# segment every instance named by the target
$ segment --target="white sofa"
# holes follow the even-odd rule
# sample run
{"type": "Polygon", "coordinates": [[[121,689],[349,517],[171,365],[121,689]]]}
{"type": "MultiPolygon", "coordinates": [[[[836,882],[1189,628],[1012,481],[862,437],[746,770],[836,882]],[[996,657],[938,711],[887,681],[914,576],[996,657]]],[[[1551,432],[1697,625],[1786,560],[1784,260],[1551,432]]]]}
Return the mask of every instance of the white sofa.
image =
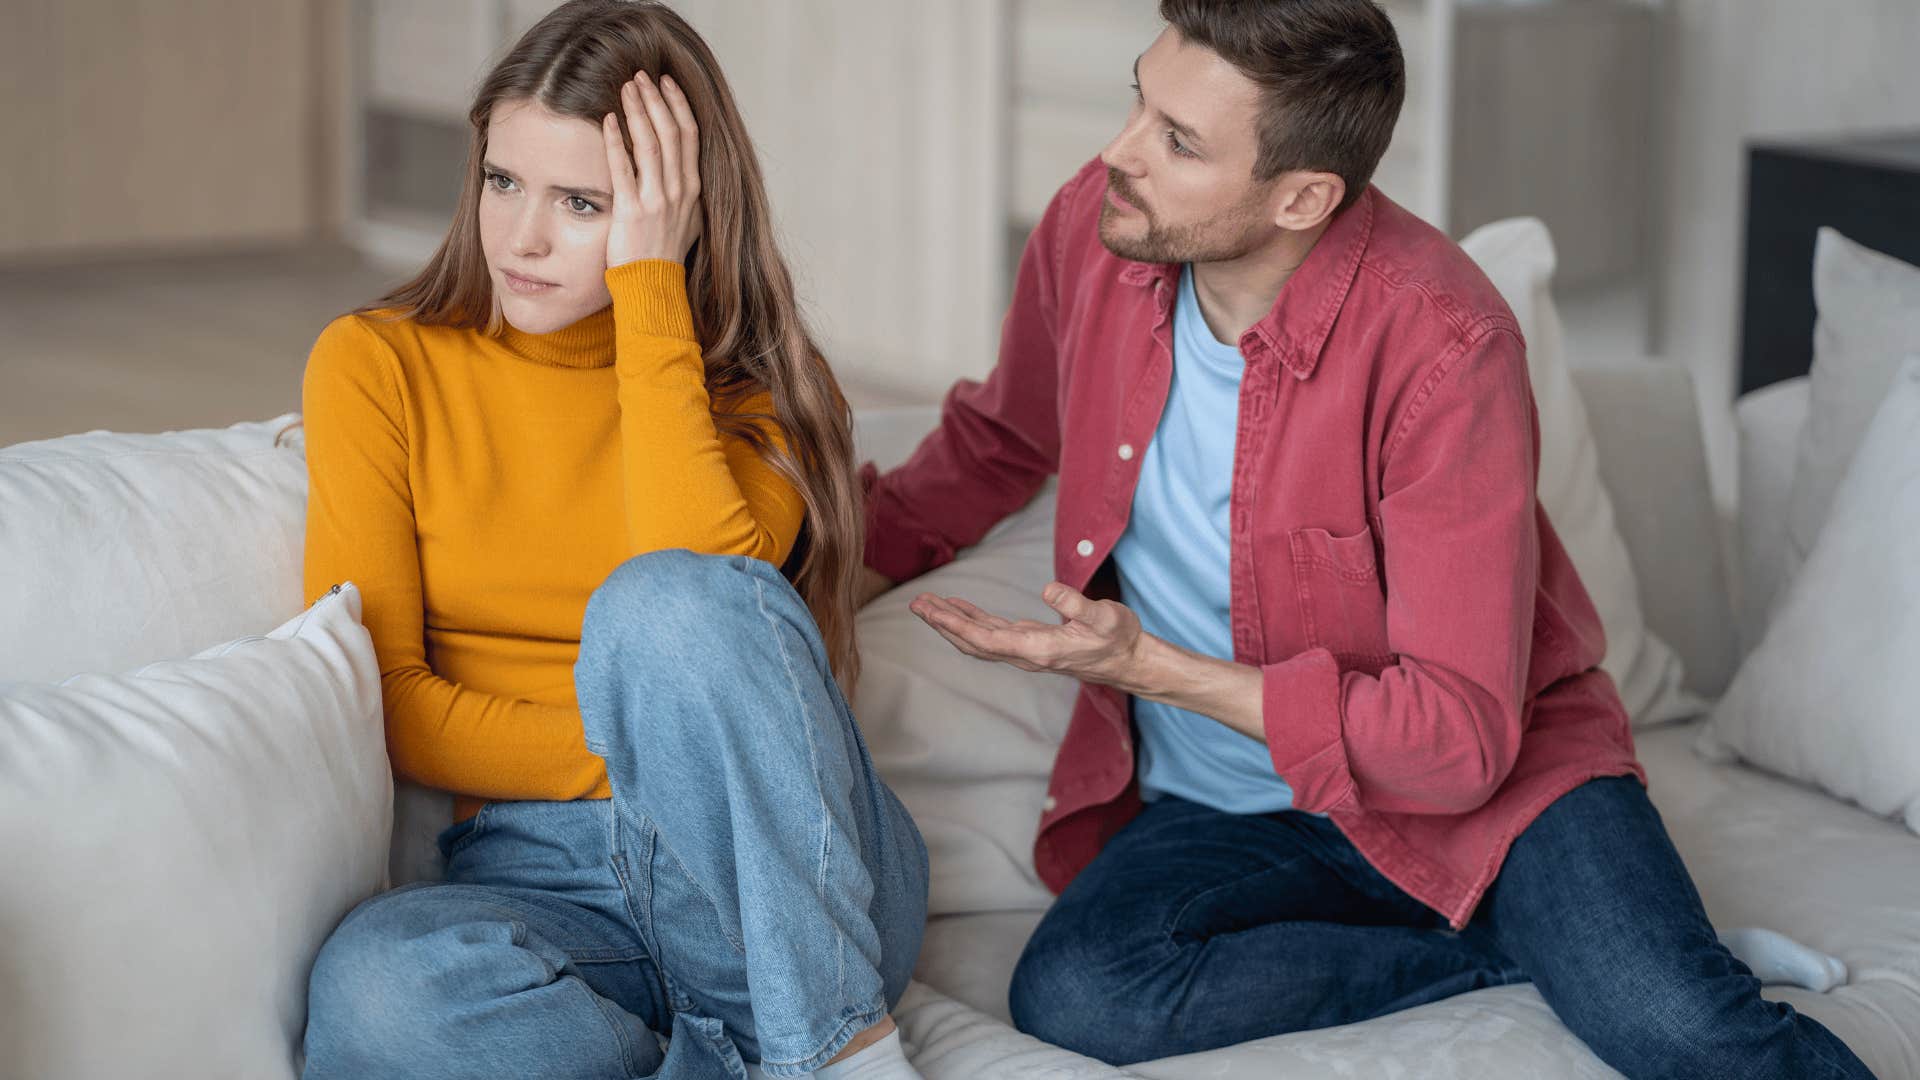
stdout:
{"type": "MultiPolygon", "coordinates": [[[[969,707],[1013,718],[1032,746],[971,746],[967,761],[931,762],[883,695],[861,694],[858,710],[877,761],[920,820],[936,856],[936,884],[952,902],[936,905],[913,988],[897,1013],[911,1054],[930,1080],[1109,1077],[1212,1078],[1375,1076],[1505,1078],[1612,1076],[1525,985],[1489,989],[1349,1027],[1260,1040],[1206,1053],[1115,1069],[1019,1034],[1006,1025],[1006,985],[1022,944],[1045,906],[1044,892],[964,899],[968,867],[939,866],[948,836],[977,829],[967,807],[932,804],[920,778],[930,767],[998,786],[1001,821],[1030,821],[1043,795],[1047,740],[1059,738],[1072,687],[1035,677],[989,703],[956,691],[957,712],[943,721],[967,731],[969,707]]],[[[1654,796],[1718,926],[1769,926],[1843,959],[1850,982],[1824,995],[1773,986],[1766,992],[1825,1022],[1883,1078],[1920,1077],[1920,837],[1817,791],[1740,766],[1710,764],[1692,753],[1694,721],[1638,733],[1654,796]]],[[[1647,623],[1684,659],[1688,689],[1709,699],[1724,689],[1741,655],[1732,588],[1737,563],[1766,557],[1791,473],[1794,440],[1806,408],[1805,379],[1754,394],[1740,404],[1743,498],[1737,539],[1712,510],[1691,382],[1676,366],[1636,363],[1582,368],[1576,375],[1601,455],[1601,470],[1636,570],[1647,623]]],[[[186,654],[222,640],[196,621],[207,641],[156,638],[156,612],[206,596],[235,595],[229,637],[259,633],[297,611],[302,473],[287,467],[270,483],[224,494],[231,520],[214,525],[247,533],[258,564],[205,567],[207,587],[170,579],[162,596],[129,595],[125,619],[96,620],[95,633],[123,639],[80,642],[15,633],[13,652],[0,655],[0,680],[56,678],[65,654],[135,664],[186,654]]],[[[1029,590],[1046,581],[1051,507],[1045,494],[981,544],[1029,590]]],[[[446,800],[430,793],[402,791],[393,832],[393,882],[433,874],[431,837],[445,821],[446,800]]],[[[885,410],[859,417],[861,450],[884,465],[903,458],[934,417],[930,410],[885,410]]],[[[66,509],[80,549],[110,547],[123,511],[152,493],[102,490],[99,505],[66,509]]],[[[862,635],[895,634],[910,623],[903,589],[862,613],[862,635]]],[[[0,927],[0,1005],[31,1000],[30,982],[0,927]]],[[[33,567],[12,567],[11,595],[50,597],[88,592],[86,581],[32,581],[33,567]]],[[[235,437],[257,441],[260,454],[297,454],[297,443],[275,451],[276,425],[262,423],[235,437]]],[[[20,467],[56,442],[0,449],[0,470],[20,467]]],[[[0,540],[10,515],[47,513],[49,507],[0,503],[0,540]]],[[[996,854],[1031,878],[1028,852],[1010,844],[996,854]]],[[[288,1076],[297,1072],[297,1039],[283,1033],[288,1076]]],[[[90,452],[124,437],[88,436],[90,452]]],[[[9,1048],[0,1044],[0,1074],[11,1076],[9,1048]]],[[[183,436],[173,452],[192,452],[195,437],[183,436]]],[[[190,548],[197,537],[184,529],[176,542],[190,548]]]]}

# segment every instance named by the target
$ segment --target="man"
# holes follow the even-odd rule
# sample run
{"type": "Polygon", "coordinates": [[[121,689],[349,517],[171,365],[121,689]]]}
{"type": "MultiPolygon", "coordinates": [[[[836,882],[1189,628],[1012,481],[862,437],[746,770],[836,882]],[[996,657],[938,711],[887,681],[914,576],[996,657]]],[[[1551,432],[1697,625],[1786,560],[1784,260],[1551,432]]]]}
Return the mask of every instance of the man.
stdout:
{"type": "Polygon", "coordinates": [[[1056,195],[1025,250],[995,372],[948,395],[940,424],[905,465],[881,477],[868,466],[870,593],[944,563],[1059,474],[1053,624],[1008,621],[957,598],[919,595],[912,609],[969,656],[1076,676],[1084,684],[1056,763],[1034,853],[1040,875],[1060,896],[1027,945],[1011,987],[1011,1012],[1022,1030],[1113,1063],[1127,1063],[1368,1018],[1484,986],[1531,980],[1561,1018],[1607,1062],[1631,1076],[1860,1077],[1871,1074],[1836,1036],[1786,1005],[1763,1001],[1754,975],[1720,943],[1646,793],[1623,705],[1604,670],[1601,623],[1535,494],[1538,430],[1520,332],[1494,287],[1455,245],[1368,185],[1403,103],[1404,65],[1391,23],[1371,0],[1162,0],[1166,29],[1136,61],[1137,100],[1125,129],[1056,195]]]}

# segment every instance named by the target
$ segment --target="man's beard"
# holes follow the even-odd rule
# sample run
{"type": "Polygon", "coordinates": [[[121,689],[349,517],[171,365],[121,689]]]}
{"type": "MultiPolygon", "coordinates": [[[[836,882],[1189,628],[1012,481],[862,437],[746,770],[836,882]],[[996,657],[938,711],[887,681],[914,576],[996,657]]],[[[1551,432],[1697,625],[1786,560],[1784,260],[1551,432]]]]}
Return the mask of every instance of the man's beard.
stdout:
{"type": "Polygon", "coordinates": [[[1258,246],[1260,230],[1256,210],[1258,195],[1209,221],[1173,227],[1164,227],[1131,190],[1115,170],[1108,169],[1108,187],[1128,203],[1147,221],[1146,233],[1138,237],[1116,236],[1114,226],[1122,213],[1103,197],[1098,233],[1102,245],[1119,258],[1149,263],[1198,263],[1228,261],[1244,257],[1258,246]]]}

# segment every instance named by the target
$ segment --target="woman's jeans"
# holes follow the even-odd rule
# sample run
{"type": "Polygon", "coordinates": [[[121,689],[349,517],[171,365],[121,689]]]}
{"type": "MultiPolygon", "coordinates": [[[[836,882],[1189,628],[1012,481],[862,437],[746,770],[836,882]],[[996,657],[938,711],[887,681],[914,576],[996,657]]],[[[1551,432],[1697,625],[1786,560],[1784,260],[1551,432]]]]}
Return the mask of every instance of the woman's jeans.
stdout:
{"type": "Polygon", "coordinates": [[[587,609],[575,679],[588,747],[607,761],[611,800],[495,802],[439,835],[447,880],[398,888],[359,904],[326,942],[311,976],[305,1078],[744,1079],[747,1060],[777,1077],[814,1071],[889,1012],[905,991],[924,933],[928,882],[927,851],[909,815],[876,775],[864,741],[830,672],[818,629],[797,593],[764,561],[670,551],[625,562],[594,594],[587,609]]]}
{"type": "Polygon", "coordinates": [[[1331,821],[1299,812],[1238,816],[1172,797],[1160,798],[1123,829],[1061,895],[1026,946],[1010,990],[1011,1013],[1020,1030],[1111,1063],[1123,1064],[1215,1048],[1273,1035],[1357,1022],[1483,987],[1531,981],[1562,1021],[1604,1061],[1629,1077],[1747,1080],[1871,1077],[1864,1064],[1825,1027],[1787,1005],[1761,999],[1759,981],[1719,943],[1692,882],[1643,787],[1631,776],[1589,780],[1552,804],[1514,843],[1491,890],[1462,933],[1373,870],[1331,821]]]}

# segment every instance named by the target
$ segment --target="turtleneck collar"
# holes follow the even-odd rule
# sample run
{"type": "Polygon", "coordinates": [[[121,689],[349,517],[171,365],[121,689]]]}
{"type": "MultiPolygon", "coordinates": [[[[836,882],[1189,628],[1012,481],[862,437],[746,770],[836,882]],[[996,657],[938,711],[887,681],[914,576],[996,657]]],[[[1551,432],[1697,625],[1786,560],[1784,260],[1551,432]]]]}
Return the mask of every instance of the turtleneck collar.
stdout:
{"type": "Polygon", "coordinates": [[[516,355],[532,362],[571,368],[596,368],[612,366],[615,361],[615,328],[611,305],[561,329],[543,334],[525,333],[502,319],[502,331],[497,340],[516,355]]]}

